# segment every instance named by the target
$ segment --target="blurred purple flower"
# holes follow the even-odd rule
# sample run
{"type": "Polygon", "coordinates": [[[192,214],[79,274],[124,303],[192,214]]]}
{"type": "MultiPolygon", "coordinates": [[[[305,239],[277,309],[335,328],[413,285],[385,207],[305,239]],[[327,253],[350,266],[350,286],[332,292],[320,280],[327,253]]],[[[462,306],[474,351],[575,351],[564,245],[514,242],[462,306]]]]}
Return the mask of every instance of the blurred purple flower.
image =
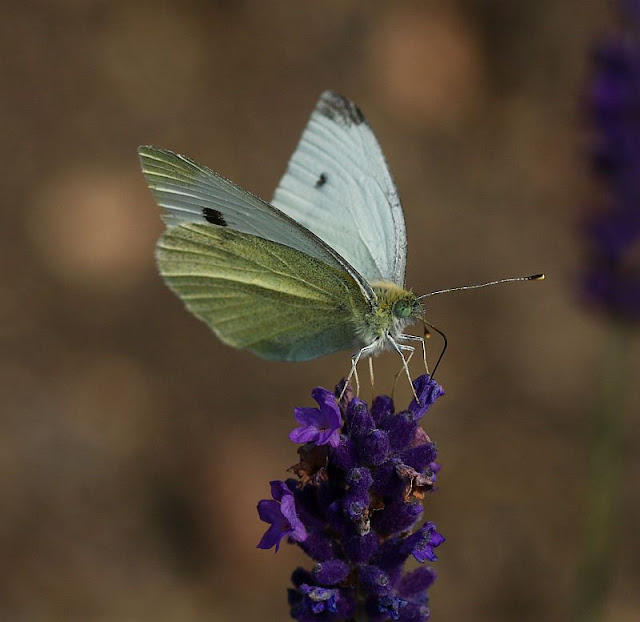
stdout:
{"type": "Polygon", "coordinates": [[[594,70],[589,89],[588,115],[594,130],[594,140],[591,153],[592,170],[603,191],[590,207],[585,217],[582,230],[586,239],[587,255],[582,280],[585,300],[615,318],[640,321],[640,0],[620,0],[617,4],[622,16],[619,32],[600,41],[593,54],[594,70]]]}
{"type": "Polygon", "coordinates": [[[340,410],[335,395],[322,387],[318,387],[312,391],[312,396],[321,408],[295,408],[294,413],[296,421],[302,425],[294,430],[289,435],[290,440],[295,443],[312,443],[316,445],[329,445],[336,448],[340,442],[339,431],[342,425],[340,410]]]}
{"type": "Polygon", "coordinates": [[[623,8],[623,10],[628,12],[632,18],[636,19],[640,19],[640,0],[621,0],[621,4],[623,8]]]}
{"type": "Polygon", "coordinates": [[[265,548],[275,545],[286,535],[314,560],[315,565],[310,571],[299,567],[292,575],[293,588],[289,590],[290,613],[294,619],[304,622],[353,619],[357,610],[360,619],[423,622],[429,618],[427,590],[435,579],[435,572],[427,566],[404,573],[405,562],[412,556],[421,563],[437,560],[434,550],[445,541],[431,521],[419,523],[424,511],[421,501],[432,490],[439,466],[436,462],[437,448],[419,425],[419,421],[443,392],[438,384],[425,375],[413,382],[419,401],[413,400],[407,410],[396,414],[393,402],[387,395],[375,398],[371,407],[347,391],[339,404],[331,392],[318,388],[312,393],[320,408],[295,409],[296,420],[303,425],[289,435],[294,442],[307,442],[298,451],[301,461],[290,469],[299,479],[272,483],[273,501],[260,501],[261,517],[272,524],[260,543],[265,548]],[[296,537],[304,530],[305,537],[296,537]]]}

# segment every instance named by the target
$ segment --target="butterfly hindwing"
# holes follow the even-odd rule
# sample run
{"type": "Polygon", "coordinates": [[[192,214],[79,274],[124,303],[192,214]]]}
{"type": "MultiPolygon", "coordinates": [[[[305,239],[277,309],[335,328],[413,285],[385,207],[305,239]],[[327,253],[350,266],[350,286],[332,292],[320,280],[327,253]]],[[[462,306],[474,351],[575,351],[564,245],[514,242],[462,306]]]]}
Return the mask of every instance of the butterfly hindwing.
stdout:
{"type": "Polygon", "coordinates": [[[183,222],[168,228],[158,242],[157,259],[161,274],[169,286],[184,302],[188,309],[210,326],[222,341],[237,348],[245,348],[266,359],[297,361],[313,358],[339,350],[355,347],[357,340],[354,328],[370,306],[354,279],[348,274],[293,248],[258,237],[216,225],[183,222]]]}

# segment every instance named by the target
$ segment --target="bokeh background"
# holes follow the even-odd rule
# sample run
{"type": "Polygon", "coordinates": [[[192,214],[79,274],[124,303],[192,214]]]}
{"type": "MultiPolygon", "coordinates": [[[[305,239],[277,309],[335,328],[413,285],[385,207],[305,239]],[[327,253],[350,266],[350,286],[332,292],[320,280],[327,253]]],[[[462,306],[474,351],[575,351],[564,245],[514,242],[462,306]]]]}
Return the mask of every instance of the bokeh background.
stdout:
{"type": "MultiPolygon", "coordinates": [[[[369,118],[388,158],[404,202],[409,240],[408,284],[420,292],[545,270],[548,281],[438,297],[430,301],[430,320],[447,332],[451,346],[438,373],[447,392],[424,424],[438,444],[444,469],[426,510],[449,540],[440,550],[439,579],[431,593],[434,621],[565,620],[571,598],[583,506],[587,494],[585,432],[607,330],[600,318],[586,312],[577,300],[575,279],[583,254],[575,223],[591,189],[585,170],[583,102],[592,41],[611,26],[606,0],[507,2],[496,0],[369,1],[363,0],[138,0],[3,1],[0,23],[1,266],[0,295],[0,619],[10,621],[82,620],[229,621],[288,619],[285,590],[292,567],[310,562],[293,546],[276,555],[254,548],[263,530],[254,506],[297,457],[288,437],[295,405],[311,405],[310,389],[335,384],[349,367],[346,352],[303,364],[270,363],[220,345],[204,325],[188,315],[156,274],[152,250],[163,225],[137,166],[136,146],[150,143],[190,155],[265,198],[270,197],[320,92],[330,87],[354,99],[369,118]]],[[[640,404],[633,395],[626,421],[622,509],[607,620],[640,620],[640,525],[638,424],[630,418],[640,404]]],[[[388,391],[399,362],[391,354],[376,361],[378,391],[388,391]]],[[[410,398],[406,382],[395,391],[400,405],[410,398]]],[[[631,360],[637,374],[640,362],[637,346],[631,360]]]]}

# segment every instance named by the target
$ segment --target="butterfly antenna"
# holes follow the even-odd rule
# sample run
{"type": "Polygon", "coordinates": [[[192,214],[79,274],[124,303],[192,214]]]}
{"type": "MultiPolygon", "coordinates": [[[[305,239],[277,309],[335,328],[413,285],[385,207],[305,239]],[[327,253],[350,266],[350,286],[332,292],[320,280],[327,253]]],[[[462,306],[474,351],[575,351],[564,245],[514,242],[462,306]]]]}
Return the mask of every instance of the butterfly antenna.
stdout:
{"type": "MultiPolygon", "coordinates": [[[[507,278],[488,282],[476,285],[464,286],[439,290],[418,297],[419,300],[436,295],[450,292],[482,288],[499,284],[504,283],[523,281],[539,281],[545,279],[545,275],[542,273],[523,277],[507,278]]],[[[435,327],[428,325],[435,330],[440,333],[435,327]]]]}
{"type": "Polygon", "coordinates": [[[428,327],[439,334],[443,341],[443,347],[439,355],[430,377],[433,379],[436,371],[443,357],[448,345],[448,340],[444,332],[422,318],[425,334],[429,332],[427,328],[428,327]]]}

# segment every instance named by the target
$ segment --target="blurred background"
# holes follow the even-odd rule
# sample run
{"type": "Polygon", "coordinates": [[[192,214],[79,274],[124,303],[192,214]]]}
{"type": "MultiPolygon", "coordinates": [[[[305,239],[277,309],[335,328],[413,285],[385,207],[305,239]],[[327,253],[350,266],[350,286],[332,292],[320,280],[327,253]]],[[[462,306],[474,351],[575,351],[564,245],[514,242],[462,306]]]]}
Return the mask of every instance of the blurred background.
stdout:
{"type": "MultiPolygon", "coordinates": [[[[610,27],[607,0],[539,0],[533,3],[486,0],[379,1],[141,0],[3,1],[0,24],[1,92],[0,382],[3,406],[0,421],[0,619],[11,621],[81,620],[234,621],[289,618],[285,591],[293,567],[311,564],[295,547],[284,546],[278,555],[254,548],[264,530],[254,506],[298,458],[286,435],[293,426],[292,407],[313,405],[308,392],[316,385],[333,386],[349,368],[347,352],[302,364],[271,363],[224,346],[166,288],[154,269],[154,243],[164,227],[139,170],[135,147],[148,143],[185,153],[269,200],[319,94],[329,87],[354,99],[369,118],[393,171],[404,205],[409,237],[408,283],[417,293],[545,270],[548,280],[432,298],[428,319],[447,333],[451,344],[438,376],[447,393],[422,424],[440,448],[440,491],[428,499],[427,513],[448,540],[440,549],[439,578],[431,592],[432,619],[439,621],[565,620],[572,592],[583,505],[587,496],[585,433],[606,327],[577,303],[576,277],[583,255],[576,222],[591,189],[586,173],[583,103],[592,41],[610,27]]],[[[640,524],[638,426],[627,417],[620,521],[607,620],[640,619],[640,524]]],[[[389,391],[399,362],[387,354],[376,361],[377,391],[389,391]]],[[[402,381],[394,395],[401,408],[411,395],[402,381]]],[[[628,413],[638,412],[639,398],[632,395],[628,413]]],[[[637,346],[630,362],[638,373],[640,357],[637,346]]]]}

